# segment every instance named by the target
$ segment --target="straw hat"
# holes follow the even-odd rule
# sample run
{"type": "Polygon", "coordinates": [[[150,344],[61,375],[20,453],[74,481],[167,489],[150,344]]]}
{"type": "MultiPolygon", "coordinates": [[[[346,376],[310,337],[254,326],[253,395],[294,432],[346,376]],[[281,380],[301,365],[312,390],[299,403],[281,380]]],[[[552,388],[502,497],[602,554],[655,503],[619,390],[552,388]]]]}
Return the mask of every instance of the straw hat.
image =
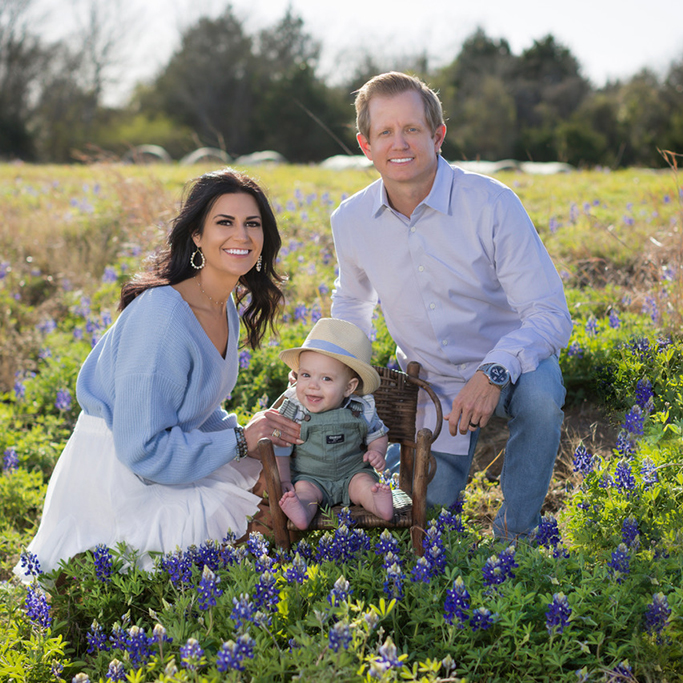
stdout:
{"type": "Polygon", "coordinates": [[[299,366],[299,356],[302,351],[314,351],[338,360],[352,369],[359,375],[361,381],[355,393],[360,394],[369,394],[375,392],[380,385],[380,377],[370,364],[372,349],[370,341],[362,330],[352,323],[343,320],[330,318],[321,318],[313,327],[301,347],[283,350],[279,355],[280,359],[297,373],[299,366]]]}

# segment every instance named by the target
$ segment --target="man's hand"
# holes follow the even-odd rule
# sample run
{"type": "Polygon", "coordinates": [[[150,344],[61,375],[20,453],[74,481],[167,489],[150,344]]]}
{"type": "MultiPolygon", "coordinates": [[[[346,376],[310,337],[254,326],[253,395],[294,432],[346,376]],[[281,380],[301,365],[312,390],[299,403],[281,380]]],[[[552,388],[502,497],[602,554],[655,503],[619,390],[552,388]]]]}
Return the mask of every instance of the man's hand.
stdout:
{"type": "Polygon", "coordinates": [[[491,384],[483,372],[477,371],[454,400],[451,412],[443,418],[449,422],[449,430],[451,435],[455,436],[459,430],[462,435],[486,425],[496,408],[501,394],[501,389],[491,384]]]}

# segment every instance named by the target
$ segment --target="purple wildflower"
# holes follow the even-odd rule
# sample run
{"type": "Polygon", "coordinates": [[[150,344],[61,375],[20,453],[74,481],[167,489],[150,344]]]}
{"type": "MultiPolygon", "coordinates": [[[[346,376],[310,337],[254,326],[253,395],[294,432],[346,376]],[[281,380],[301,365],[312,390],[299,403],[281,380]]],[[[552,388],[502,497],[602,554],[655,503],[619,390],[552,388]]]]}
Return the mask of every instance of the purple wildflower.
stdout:
{"type": "Polygon", "coordinates": [[[454,581],[452,589],[448,589],[446,593],[446,599],[444,605],[444,618],[448,624],[453,624],[454,619],[456,619],[458,628],[464,628],[464,623],[470,620],[466,613],[470,607],[470,596],[460,575],[458,578],[454,581]]]}
{"type": "Polygon", "coordinates": [[[36,577],[43,573],[42,572],[38,558],[34,553],[26,551],[28,552],[22,552],[20,558],[20,565],[24,572],[24,576],[32,576],[36,577]]]}
{"type": "Polygon", "coordinates": [[[436,521],[437,529],[441,532],[447,531],[463,532],[465,528],[459,514],[452,510],[442,508],[442,509],[436,521]]]}
{"type": "Polygon", "coordinates": [[[410,580],[414,583],[418,582],[429,583],[432,574],[432,570],[427,558],[423,556],[419,558],[411,571],[411,576],[410,580]]]}
{"type": "Polygon", "coordinates": [[[402,665],[397,653],[397,649],[390,635],[379,648],[378,656],[373,659],[370,664],[370,669],[369,673],[372,678],[385,679],[385,673],[392,669],[400,668],[402,665]]]}
{"type": "Polygon", "coordinates": [[[253,659],[255,642],[248,634],[243,634],[238,638],[237,642],[231,640],[224,642],[218,652],[216,664],[218,671],[224,673],[230,670],[245,671],[244,659],[249,658],[253,659]]]}
{"type": "Polygon", "coordinates": [[[573,472],[580,472],[585,477],[592,472],[594,463],[593,457],[587,450],[583,444],[580,444],[576,449],[574,455],[574,465],[573,472]]]}
{"type": "Polygon", "coordinates": [[[399,554],[399,544],[397,539],[390,533],[388,529],[384,529],[375,545],[375,554],[380,555],[390,552],[395,554],[399,554]]]}
{"type": "Polygon", "coordinates": [[[19,462],[17,453],[14,448],[10,447],[4,451],[3,460],[3,471],[9,474],[15,471],[18,467],[18,462],[19,462]]]}
{"type": "Polygon", "coordinates": [[[570,357],[575,356],[579,358],[583,357],[583,350],[580,344],[575,341],[568,347],[567,351],[567,355],[570,357]]]}
{"type": "Polygon", "coordinates": [[[216,605],[216,599],[222,595],[223,591],[217,586],[220,582],[220,577],[215,574],[206,564],[203,569],[202,576],[199,584],[197,590],[199,596],[198,601],[199,610],[205,611],[216,605]]]}
{"type": "Polygon", "coordinates": [[[49,628],[52,622],[52,618],[50,612],[50,606],[45,593],[41,587],[35,582],[28,587],[25,602],[25,607],[26,613],[30,620],[40,627],[45,629],[49,628]]]}
{"type": "Polygon", "coordinates": [[[256,609],[264,609],[270,611],[276,611],[280,599],[277,584],[277,576],[273,573],[269,571],[265,571],[259,575],[259,579],[254,589],[254,605],[256,609]]]}
{"type": "Polygon", "coordinates": [[[134,625],[128,629],[125,649],[129,654],[131,662],[136,669],[147,661],[151,653],[150,644],[150,640],[147,636],[144,629],[134,625]]]}
{"type": "Polygon", "coordinates": [[[246,369],[249,367],[251,359],[251,353],[245,349],[240,353],[239,358],[239,365],[241,369],[246,369]]]}
{"type": "Polygon", "coordinates": [[[110,267],[106,267],[103,274],[101,279],[103,283],[113,283],[117,281],[118,275],[115,269],[110,267]]]}
{"type": "Polygon", "coordinates": [[[660,636],[664,628],[667,626],[671,612],[667,598],[662,592],[653,595],[652,601],[648,606],[645,615],[645,629],[649,634],[660,636]]]}
{"type": "Polygon", "coordinates": [[[619,317],[615,309],[611,309],[609,315],[608,321],[610,328],[617,329],[621,326],[621,322],[619,317]]]}
{"type": "Polygon", "coordinates": [[[343,602],[347,600],[349,596],[353,592],[348,581],[341,575],[335,582],[333,587],[330,591],[327,598],[330,605],[333,607],[339,606],[343,602]]]}
{"type": "Polygon", "coordinates": [[[639,546],[639,530],[637,520],[632,516],[624,519],[622,523],[621,531],[622,535],[622,542],[630,548],[637,549],[639,546]]]}
{"type": "Polygon", "coordinates": [[[651,412],[652,408],[652,401],[654,394],[651,381],[646,378],[638,381],[636,388],[636,403],[644,412],[651,412]]]}
{"type": "Polygon", "coordinates": [[[553,515],[544,515],[533,533],[533,537],[537,545],[550,548],[555,547],[561,540],[557,521],[553,515]]]}
{"type": "Polygon", "coordinates": [[[592,315],[585,325],[585,330],[589,337],[593,337],[597,335],[598,331],[598,324],[596,319],[592,315]]]}
{"type": "Polygon", "coordinates": [[[126,678],[126,674],[124,666],[122,662],[117,659],[113,659],[109,664],[108,670],[106,676],[108,680],[113,681],[124,681],[126,678]]]}
{"type": "Polygon", "coordinates": [[[562,593],[555,593],[552,602],[548,604],[546,612],[546,628],[551,636],[554,632],[562,633],[569,620],[572,610],[568,603],[567,597],[562,593]]]}
{"type": "Polygon", "coordinates": [[[55,402],[55,406],[58,410],[62,411],[66,411],[70,409],[72,402],[72,398],[70,393],[68,389],[60,389],[57,393],[57,397],[55,402]]]}
{"type": "Polygon", "coordinates": [[[195,638],[189,638],[186,643],[186,644],[180,647],[180,652],[181,666],[190,671],[196,671],[205,664],[204,652],[199,643],[195,638]]]}
{"type": "Polygon", "coordinates": [[[486,630],[492,626],[497,615],[493,615],[487,608],[481,607],[473,610],[470,620],[472,631],[482,630],[486,630]]]}
{"type": "Polygon", "coordinates": [[[307,562],[297,553],[294,558],[290,567],[285,572],[285,578],[289,584],[296,583],[302,584],[308,577],[307,562]]]}
{"type": "Polygon", "coordinates": [[[615,470],[614,485],[618,491],[628,496],[632,492],[635,490],[636,482],[635,477],[633,476],[630,464],[626,460],[621,460],[617,465],[615,470]]]}
{"type": "Polygon", "coordinates": [[[110,550],[105,545],[99,544],[95,549],[93,553],[96,576],[101,582],[110,582],[112,573],[113,559],[110,550]]]}
{"type": "Polygon", "coordinates": [[[635,452],[635,446],[632,435],[631,435],[623,429],[618,435],[615,449],[616,453],[624,458],[631,458],[635,452]]]}
{"type": "Polygon", "coordinates": [[[446,558],[443,541],[443,536],[437,525],[435,520],[431,520],[423,540],[424,556],[430,567],[432,576],[436,576],[441,574],[445,571],[446,563],[446,558]]]}
{"type": "Polygon", "coordinates": [[[642,462],[640,473],[642,478],[644,488],[647,490],[653,487],[659,480],[657,468],[653,462],[649,457],[642,462]]]}
{"type": "Polygon", "coordinates": [[[484,585],[490,587],[500,585],[508,578],[514,578],[514,574],[512,571],[512,566],[518,566],[514,562],[514,554],[512,558],[512,564],[507,557],[503,562],[499,556],[494,554],[487,559],[482,569],[484,585]]]}
{"type": "Polygon", "coordinates": [[[404,595],[404,590],[403,585],[404,579],[402,570],[399,564],[395,563],[386,568],[386,577],[383,585],[384,591],[388,598],[392,599],[401,600],[404,595]]]}
{"type": "Polygon", "coordinates": [[[236,629],[239,630],[246,630],[249,624],[254,622],[254,616],[255,610],[254,605],[247,593],[241,593],[239,599],[233,596],[233,609],[230,617],[235,621],[236,629]]]}
{"type": "Polygon", "coordinates": [[[107,636],[102,626],[95,620],[91,625],[89,630],[86,635],[86,640],[88,645],[87,652],[91,654],[102,650],[107,651],[109,650],[109,644],[107,636]]]}
{"type": "Polygon", "coordinates": [[[630,558],[627,547],[624,543],[621,543],[616,550],[612,552],[611,560],[608,564],[618,583],[623,582],[623,576],[629,575],[630,567],[630,558]]]}
{"type": "Polygon", "coordinates": [[[644,425],[645,417],[640,406],[639,405],[635,405],[626,413],[624,423],[621,427],[629,433],[635,435],[642,435],[644,431],[644,425]]]}
{"type": "Polygon", "coordinates": [[[350,631],[349,624],[345,620],[343,621],[336,622],[329,632],[329,648],[338,653],[339,648],[341,647],[346,650],[351,642],[352,637],[350,631]]]}

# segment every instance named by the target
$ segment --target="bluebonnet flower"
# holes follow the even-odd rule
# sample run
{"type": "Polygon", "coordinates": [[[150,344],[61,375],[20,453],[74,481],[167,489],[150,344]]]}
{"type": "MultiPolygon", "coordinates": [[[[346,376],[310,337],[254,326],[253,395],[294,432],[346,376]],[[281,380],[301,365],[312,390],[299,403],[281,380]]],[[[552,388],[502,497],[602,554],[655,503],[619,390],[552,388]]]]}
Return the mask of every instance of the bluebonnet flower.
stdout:
{"type": "Polygon", "coordinates": [[[7,473],[14,472],[18,467],[18,457],[15,449],[11,447],[6,449],[5,449],[3,457],[3,471],[7,473]]]}
{"type": "Polygon", "coordinates": [[[313,558],[314,550],[310,543],[304,539],[300,539],[295,546],[295,550],[299,555],[305,559],[309,560],[313,558]]]}
{"type": "Polygon", "coordinates": [[[74,676],[72,680],[72,683],[91,683],[89,676],[85,673],[84,672],[80,672],[74,676]]]}
{"type": "Polygon", "coordinates": [[[113,659],[109,664],[108,670],[106,676],[108,680],[113,681],[124,681],[126,678],[126,674],[124,666],[122,662],[117,659],[113,659]]]}
{"type": "Polygon", "coordinates": [[[652,402],[654,394],[651,381],[646,378],[638,381],[635,394],[636,396],[636,404],[643,410],[650,413],[653,407],[652,402]]]}
{"type": "Polygon", "coordinates": [[[401,600],[404,595],[404,590],[403,586],[404,580],[403,573],[400,567],[396,562],[389,567],[386,568],[386,577],[383,586],[385,594],[391,599],[401,600]]]}
{"type": "Polygon", "coordinates": [[[294,322],[300,321],[304,323],[307,323],[308,310],[305,304],[301,304],[296,307],[294,312],[293,317],[294,322]]]}
{"type": "Polygon", "coordinates": [[[624,423],[621,427],[631,434],[636,435],[642,435],[644,431],[644,425],[645,417],[639,405],[635,405],[626,413],[624,423]]]}
{"type": "Polygon", "coordinates": [[[554,632],[562,633],[569,620],[572,610],[568,603],[567,597],[562,593],[554,593],[552,602],[548,604],[546,612],[546,628],[551,636],[554,632]]]}
{"type": "Polygon", "coordinates": [[[350,587],[349,583],[344,576],[340,576],[335,582],[334,586],[330,591],[327,598],[329,604],[333,607],[339,606],[343,602],[347,600],[349,596],[353,591],[350,587]]]}
{"type": "Polygon", "coordinates": [[[150,640],[146,635],[145,630],[133,624],[128,630],[125,648],[129,655],[134,668],[138,668],[147,661],[151,653],[150,644],[150,640]]]}
{"type": "Polygon", "coordinates": [[[442,508],[436,521],[437,529],[441,532],[448,531],[463,532],[465,528],[462,522],[460,515],[449,509],[442,508]]]}
{"type": "Polygon", "coordinates": [[[441,574],[445,571],[446,563],[446,559],[443,542],[442,534],[439,530],[435,520],[431,520],[423,540],[424,556],[429,564],[433,576],[441,574]]]}
{"type": "Polygon", "coordinates": [[[101,278],[103,283],[113,283],[117,281],[118,275],[115,269],[111,267],[106,267],[103,274],[101,278]]]}
{"type": "Polygon", "coordinates": [[[235,564],[239,564],[246,551],[243,546],[237,548],[230,543],[224,543],[219,550],[219,559],[222,567],[226,567],[235,564]]]}
{"type": "Polygon", "coordinates": [[[487,608],[481,607],[473,610],[470,620],[470,625],[473,631],[482,630],[486,630],[492,626],[497,615],[492,614],[487,608]]]}
{"type": "Polygon", "coordinates": [[[630,558],[627,547],[624,543],[621,543],[616,550],[613,551],[611,559],[608,565],[613,573],[618,583],[622,582],[624,576],[628,575],[630,568],[630,558]]]}
{"type": "Polygon", "coordinates": [[[318,287],[318,291],[321,296],[324,296],[328,294],[330,290],[327,284],[323,283],[321,283],[318,287]]]}
{"type": "Polygon", "coordinates": [[[220,582],[220,577],[215,574],[206,564],[202,573],[202,577],[197,589],[198,595],[198,603],[199,609],[204,611],[216,605],[216,599],[222,595],[223,591],[217,586],[220,582]]]}
{"type": "Polygon", "coordinates": [[[254,605],[247,593],[241,593],[239,599],[233,596],[233,609],[230,617],[235,621],[236,629],[239,630],[244,630],[248,627],[249,623],[253,623],[255,610],[254,605]]]}
{"type": "Polygon", "coordinates": [[[49,628],[52,622],[52,618],[50,612],[50,606],[45,593],[35,581],[28,587],[25,602],[25,610],[29,619],[40,627],[45,629],[49,628]]]}
{"type": "Polygon", "coordinates": [[[645,615],[645,629],[649,634],[660,636],[664,628],[667,626],[671,612],[667,598],[662,592],[653,595],[652,601],[648,606],[645,615]]]}
{"type": "Polygon", "coordinates": [[[470,596],[460,575],[454,582],[452,589],[448,589],[446,593],[446,598],[444,606],[444,617],[447,623],[453,624],[454,619],[457,620],[456,625],[460,628],[464,628],[464,623],[469,620],[467,613],[470,607],[470,596]]]}
{"type": "Polygon", "coordinates": [[[109,637],[109,641],[112,649],[126,650],[127,644],[128,634],[126,630],[119,624],[115,624],[109,637]]]}
{"type": "Polygon", "coordinates": [[[29,551],[30,552],[22,552],[20,558],[20,565],[24,572],[25,576],[32,576],[36,577],[43,573],[42,572],[37,555],[29,551]]]}
{"type": "Polygon", "coordinates": [[[240,353],[239,358],[239,365],[241,369],[246,369],[249,367],[251,359],[251,353],[245,349],[240,353]]]}
{"type": "Polygon", "coordinates": [[[54,331],[57,327],[55,320],[51,318],[42,321],[36,325],[37,329],[44,334],[48,334],[54,331]]]}
{"type": "Polygon", "coordinates": [[[229,670],[245,671],[244,659],[249,658],[253,659],[255,642],[249,634],[243,634],[238,638],[237,642],[230,640],[223,643],[218,653],[216,663],[218,671],[223,673],[229,670]]]}
{"type": "Polygon", "coordinates": [[[192,560],[190,556],[185,555],[182,551],[178,550],[166,554],[162,557],[161,562],[162,569],[167,572],[173,585],[177,587],[183,583],[187,583],[191,580],[192,560]]]}
{"type": "Polygon", "coordinates": [[[659,309],[656,300],[651,296],[647,296],[642,308],[642,313],[646,313],[649,312],[651,320],[655,323],[657,323],[659,316],[659,309]]]}
{"type": "Polygon", "coordinates": [[[373,678],[383,679],[386,672],[392,669],[400,668],[402,664],[397,654],[397,649],[390,635],[379,648],[378,656],[373,658],[370,663],[369,675],[373,678]]]}
{"type": "Polygon", "coordinates": [[[614,484],[614,479],[610,473],[604,473],[598,482],[598,486],[603,489],[607,489],[611,488],[614,484]]]}
{"type": "Polygon", "coordinates": [[[594,464],[593,456],[587,450],[583,444],[580,444],[576,449],[574,453],[574,465],[573,472],[580,472],[585,477],[592,472],[594,464]]]}
{"type": "Polygon", "coordinates": [[[585,329],[588,336],[593,337],[597,335],[598,329],[598,324],[596,319],[592,315],[585,325],[585,329]]]}
{"type": "Polygon", "coordinates": [[[482,573],[485,586],[494,586],[502,584],[508,578],[514,578],[514,574],[512,571],[512,566],[517,566],[514,560],[514,553],[512,557],[512,562],[509,561],[509,555],[503,562],[498,555],[494,554],[487,559],[482,569],[482,573]]]}
{"type": "Polygon", "coordinates": [[[21,376],[18,371],[15,376],[15,381],[13,387],[14,392],[16,400],[19,401],[24,398],[25,394],[25,385],[21,380],[21,376]]]}
{"type": "Polygon", "coordinates": [[[577,221],[580,212],[578,206],[574,201],[570,206],[570,220],[573,224],[577,221]]]}
{"type": "Polygon", "coordinates": [[[95,547],[93,554],[96,576],[99,580],[105,583],[111,581],[112,568],[113,564],[113,559],[110,550],[105,545],[101,544],[95,547]]]}
{"type": "Polygon", "coordinates": [[[549,223],[549,229],[551,233],[555,233],[561,226],[562,225],[554,216],[550,218],[549,223]]]}
{"type": "Polygon", "coordinates": [[[6,276],[7,273],[11,271],[11,266],[9,262],[0,262],[0,280],[3,280],[6,276]]]}
{"type": "Polygon", "coordinates": [[[352,638],[348,622],[344,620],[335,623],[329,631],[329,648],[338,653],[339,648],[341,647],[346,650],[351,642],[352,638]]]}
{"type": "Polygon", "coordinates": [[[621,430],[618,436],[615,448],[616,453],[624,458],[631,458],[635,452],[635,447],[632,436],[624,430],[621,430]]]}
{"type": "Polygon", "coordinates": [[[266,609],[270,611],[276,611],[279,600],[279,592],[277,588],[277,575],[269,571],[265,571],[259,575],[259,579],[254,589],[254,596],[253,601],[256,609],[266,609]]]}
{"type": "Polygon", "coordinates": [[[429,583],[432,573],[432,569],[426,557],[419,557],[411,572],[411,576],[410,580],[414,583],[418,582],[429,583]]]}
{"type": "Polygon", "coordinates": [[[614,329],[618,329],[621,325],[620,319],[615,309],[611,309],[608,318],[609,326],[614,329]]]}
{"type": "Polygon", "coordinates": [[[630,341],[630,345],[631,351],[633,356],[639,356],[643,360],[650,355],[650,343],[647,337],[643,337],[641,338],[632,338],[630,341]]]}
{"type": "Polygon", "coordinates": [[[219,544],[213,540],[210,539],[198,546],[191,546],[188,551],[192,558],[192,562],[198,567],[204,567],[206,566],[214,572],[218,570],[221,564],[221,548],[219,544]]]}
{"type": "Polygon", "coordinates": [[[631,681],[635,681],[632,672],[632,668],[628,662],[628,660],[624,660],[607,673],[607,680],[616,682],[631,681]],[[609,674],[615,674],[613,676],[609,674]]]}
{"type": "Polygon", "coordinates": [[[384,529],[380,535],[378,540],[375,545],[375,553],[378,555],[384,554],[391,552],[395,554],[399,554],[399,544],[397,539],[390,533],[388,529],[384,529]]]}
{"type": "Polygon", "coordinates": [[[637,520],[632,516],[623,519],[621,530],[622,536],[622,541],[626,546],[637,549],[639,545],[639,530],[637,520]]]}
{"type": "Polygon", "coordinates": [[[57,660],[54,660],[51,665],[51,672],[55,679],[59,680],[63,671],[64,667],[62,663],[57,660]]]}
{"type": "Polygon", "coordinates": [[[88,645],[87,652],[92,653],[99,652],[100,650],[109,651],[109,645],[108,638],[102,626],[96,621],[96,620],[92,622],[89,630],[86,635],[86,640],[88,645]]]}
{"type": "Polygon", "coordinates": [[[649,457],[642,462],[640,472],[645,490],[647,490],[653,487],[659,480],[657,470],[657,468],[654,463],[649,457]]]}
{"type": "Polygon", "coordinates": [[[623,460],[620,460],[616,467],[614,478],[614,485],[618,491],[627,495],[627,496],[635,490],[636,482],[635,477],[633,476],[631,467],[629,463],[623,460]]]}
{"type": "Polygon", "coordinates": [[[583,350],[580,344],[575,341],[568,347],[567,351],[567,355],[570,357],[575,356],[579,358],[583,357],[583,350]]]}
{"type": "Polygon", "coordinates": [[[196,671],[205,664],[204,652],[199,643],[195,638],[189,638],[185,644],[180,647],[180,652],[181,666],[190,671],[196,671]]]}
{"type": "Polygon", "coordinates": [[[284,573],[286,579],[288,583],[297,583],[302,584],[307,577],[308,577],[306,561],[297,553],[294,558],[290,567],[284,573]]]}
{"type": "Polygon", "coordinates": [[[55,403],[55,407],[59,410],[63,410],[65,411],[70,409],[72,402],[72,398],[70,393],[68,389],[60,389],[57,393],[57,397],[55,403]]]}
{"type": "Polygon", "coordinates": [[[533,533],[533,538],[538,545],[541,546],[551,548],[555,547],[561,540],[557,521],[553,515],[544,515],[533,533]]]}
{"type": "Polygon", "coordinates": [[[79,341],[83,339],[84,334],[82,328],[74,328],[73,333],[73,335],[74,339],[79,341]]]}
{"type": "Polygon", "coordinates": [[[154,643],[155,644],[162,645],[167,642],[170,643],[173,639],[167,635],[167,630],[161,623],[156,623],[153,629],[152,635],[149,640],[150,644],[154,643]]]}
{"type": "Polygon", "coordinates": [[[52,357],[52,353],[50,348],[48,347],[42,347],[38,353],[38,357],[43,360],[47,359],[52,357]]]}

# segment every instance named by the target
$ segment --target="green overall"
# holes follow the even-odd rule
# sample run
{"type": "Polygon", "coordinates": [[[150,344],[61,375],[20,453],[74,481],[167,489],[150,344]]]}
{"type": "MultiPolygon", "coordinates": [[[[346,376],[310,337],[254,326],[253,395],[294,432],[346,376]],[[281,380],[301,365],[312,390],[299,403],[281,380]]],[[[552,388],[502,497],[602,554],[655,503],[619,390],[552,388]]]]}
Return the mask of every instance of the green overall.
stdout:
{"type": "Polygon", "coordinates": [[[371,466],[362,460],[366,449],[367,424],[360,414],[347,407],[319,413],[310,413],[310,420],[302,421],[300,438],[306,442],[295,447],[291,463],[292,482],[306,480],[316,485],[324,495],[321,505],[330,506],[340,503],[350,505],[348,486],[353,476],[360,472],[366,472],[379,481],[379,477],[371,466]]]}

